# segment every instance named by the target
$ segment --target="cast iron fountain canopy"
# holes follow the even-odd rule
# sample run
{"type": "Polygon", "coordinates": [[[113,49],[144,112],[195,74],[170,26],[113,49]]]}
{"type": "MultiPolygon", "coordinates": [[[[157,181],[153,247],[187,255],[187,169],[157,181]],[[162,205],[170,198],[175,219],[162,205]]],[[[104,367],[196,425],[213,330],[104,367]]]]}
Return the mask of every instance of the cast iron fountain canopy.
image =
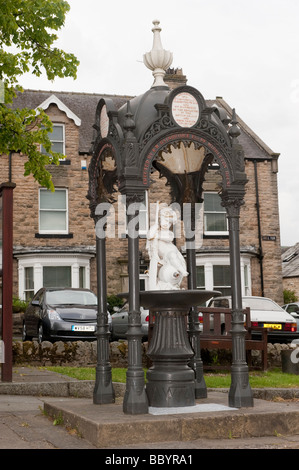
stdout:
{"type": "MultiPolygon", "coordinates": [[[[245,334],[242,307],[240,261],[239,226],[240,207],[244,202],[246,179],[243,150],[238,140],[240,134],[234,110],[230,121],[217,106],[209,107],[199,90],[186,85],[170,90],[163,80],[166,69],[171,65],[172,53],[164,50],[161,43],[159,22],[154,20],[154,40],[152,50],[144,56],[144,62],[153,72],[154,82],[151,88],[143,94],[130,100],[120,109],[116,108],[112,99],[100,99],[97,108],[94,128],[96,132],[92,151],[93,155],[89,168],[89,190],[90,210],[96,224],[106,213],[98,209],[101,203],[111,203],[117,191],[126,196],[127,208],[132,203],[141,203],[144,199],[144,191],[152,185],[151,172],[157,171],[166,178],[171,189],[172,201],[181,204],[202,202],[202,186],[208,166],[213,161],[218,164],[222,179],[219,193],[228,216],[232,284],[232,332],[233,350],[232,383],[229,395],[229,405],[235,407],[254,405],[249,384],[245,352],[245,334]]],[[[128,343],[129,359],[127,375],[127,386],[124,402],[124,412],[133,414],[146,413],[148,409],[148,399],[145,390],[141,358],[141,338],[139,276],[139,240],[128,229],[129,307],[128,343]]],[[[107,318],[105,237],[97,237],[98,292],[99,300],[98,325],[98,356],[97,376],[94,397],[95,404],[114,400],[108,349],[108,327],[107,318]]],[[[189,318],[189,338],[194,356],[192,360],[195,377],[195,396],[202,397],[207,393],[202,373],[197,308],[197,304],[192,306],[189,318]]],[[[188,291],[196,291],[196,262],[194,249],[187,249],[188,290],[182,297],[189,296],[188,291]]],[[[127,217],[129,226],[135,215],[131,213],[127,217]]],[[[169,296],[160,293],[161,302],[169,296]]]]}

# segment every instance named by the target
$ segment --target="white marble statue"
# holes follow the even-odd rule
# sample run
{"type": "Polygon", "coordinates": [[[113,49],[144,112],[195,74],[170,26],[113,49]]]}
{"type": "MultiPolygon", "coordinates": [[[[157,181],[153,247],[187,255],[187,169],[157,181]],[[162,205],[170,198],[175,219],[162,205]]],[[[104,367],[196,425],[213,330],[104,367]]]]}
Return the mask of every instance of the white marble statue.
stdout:
{"type": "Polygon", "coordinates": [[[150,259],[150,264],[148,273],[149,277],[149,290],[170,290],[179,289],[182,281],[184,277],[188,276],[186,269],[186,264],[184,258],[175,245],[173,244],[174,234],[170,229],[171,225],[175,224],[177,219],[176,214],[170,207],[160,207],[157,201],[156,218],[155,222],[150,228],[147,237],[147,248],[150,259]]]}

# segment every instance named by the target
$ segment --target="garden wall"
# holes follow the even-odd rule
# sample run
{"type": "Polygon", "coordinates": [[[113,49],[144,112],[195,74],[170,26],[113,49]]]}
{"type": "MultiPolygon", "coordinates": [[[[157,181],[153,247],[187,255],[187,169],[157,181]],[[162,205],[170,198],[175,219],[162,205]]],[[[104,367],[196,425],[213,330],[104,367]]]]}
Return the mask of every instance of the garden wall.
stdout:
{"type": "MultiPolygon", "coordinates": [[[[28,364],[36,366],[54,365],[69,366],[95,366],[97,362],[97,342],[82,341],[72,342],[64,342],[60,341],[53,343],[45,341],[40,344],[35,341],[17,341],[13,343],[13,359],[14,365],[21,364],[28,364]]],[[[128,364],[128,345],[127,341],[109,342],[110,352],[110,362],[112,367],[126,368],[128,364]]],[[[204,365],[226,365],[231,363],[231,352],[222,350],[210,350],[212,351],[202,350],[202,357],[204,365]]],[[[281,350],[290,348],[284,344],[272,344],[268,343],[268,368],[281,367],[281,350]]],[[[261,362],[261,351],[252,351],[252,366],[260,366],[261,362]]],[[[147,349],[147,343],[142,343],[142,360],[144,368],[148,366],[148,359],[146,355],[147,349]]]]}

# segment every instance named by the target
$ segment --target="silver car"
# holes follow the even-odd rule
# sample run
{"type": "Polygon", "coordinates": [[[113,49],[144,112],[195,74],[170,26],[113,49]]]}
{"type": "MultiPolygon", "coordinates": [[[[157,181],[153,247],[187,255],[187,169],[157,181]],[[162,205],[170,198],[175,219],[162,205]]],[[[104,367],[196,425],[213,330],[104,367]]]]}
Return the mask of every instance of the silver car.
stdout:
{"type": "MultiPolygon", "coordinates": [[[[111,334],[111,340],[127,339],[126,333],[128,329],[128,303],[126,303],[121,309],[111,315],[112,319],[111,334]]],[[[145,310],[142,306],[140,309],[141,313],[141,328],[143,336],[143,341],[147,341],[148,337],[149,323],[149,310],[145,310]]]]}
{"type": "MultiPolygon", "coordinates": [[[[243,308],[250,307],[251,328],[260,327],[267,328],[268,332],[268,341],[274,343],[291,342],[295,339],[299,338],[299,333],[295,319],[281,307],[276,303],[270,299],[265,297],[247,296],[242,298],[242,304],[243,308]]],[[[231,297],[218,297],[213,299],[209,302],[208,307],[219,308],[231,308],[231,297]]],[[[252,336],[255,336],[254,331],[252,336]]]]}
{"type": "Polygon", "coordinates": [[[282,308],[288,312],[293,317],[297,324],[297,331],[299,331],[299,302],[291,302],[293,303],[289,303],[282,306],[282,308]]]}

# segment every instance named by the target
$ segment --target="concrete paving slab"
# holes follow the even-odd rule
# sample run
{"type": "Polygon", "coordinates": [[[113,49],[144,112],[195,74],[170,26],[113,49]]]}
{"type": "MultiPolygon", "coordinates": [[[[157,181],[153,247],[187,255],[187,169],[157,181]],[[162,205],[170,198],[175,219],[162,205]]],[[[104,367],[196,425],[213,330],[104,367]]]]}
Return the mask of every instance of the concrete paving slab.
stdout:
{"type": "MultiPolygon", "coordinates": [[[[92,398],[95,382],[92,380],[80,380],[44,369],[37,367],[20,366],[13,369],[12,382],[0,382],[0,395],[20,395],[43,396],[49,396],[66,397],[70,396],[79,397],[92,398]]],[[[114,383],[115,396],[123,396],[125,389],[125,384],[119,383],[114,383]]]]}
{"type": "Polygon", "coordinates": [[[94,449],[95,447],[89,442],[79,436],[76,430],[68,430],[63,426],[53,426],[53,420],[44,414],[43,407],[43,402],[41,398],[26,396],[16,396],[2,395],[0,398],[0,449],[94,449]]]}
{"type": "Polygon", "coordinates": [[[56,381],[63,382],[75,382],[78,380],[52,371],[49,371],[40,367],[21,366],[19,367],[14,367],[12,377],[13,378],[12,382],[15,383],[34,382],[58,382],[56,381]]]}

